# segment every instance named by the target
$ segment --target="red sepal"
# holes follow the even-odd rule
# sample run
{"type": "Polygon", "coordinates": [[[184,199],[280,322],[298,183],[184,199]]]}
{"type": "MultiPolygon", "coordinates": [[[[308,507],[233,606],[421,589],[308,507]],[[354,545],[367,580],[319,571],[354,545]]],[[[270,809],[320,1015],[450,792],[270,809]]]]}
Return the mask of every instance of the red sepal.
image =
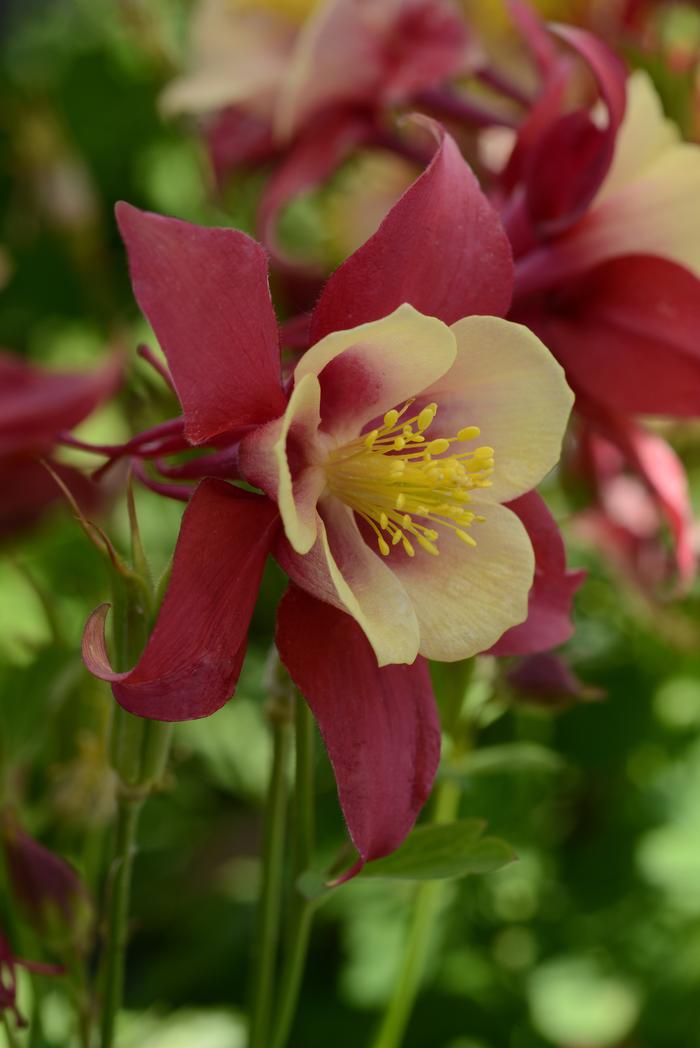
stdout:
{"type": "Polygon", "coordinates": [[[469,314],[505,315],[512,295],[513,267],[509,243],[496,213],[484,195],[452,138],[434,123],[425,121],[434,130],[440,144],[429,166],[396,203],[373,236],[348,258],[329,279],[313,314],[311,330],[312,344],[330,332],[349,328],[384,317],[406,302],[426,315],[435,316],[449,324],[469,314]]]}
{"type": "Polygon", "coordinates": [[[377,667],[376,657],[363,633],[350,616],[291,585],[278,608],[277,643],[281,659],[310,706],[319,725],[335,773],[340,802],[352,840],[360,853],[361,863],[384,856],[395,850],[409,833],[430,792],[440,757],[440,727],[426,662],[420,658],[412,665],[377,667]]]}
{"type": "Polygon", "coordinates": [[[509,508],[520,518],[530,537],[535,555],[535,577],[529,596],[528,617],[524,622],[508,630],[490,650],[490,654],[501,656],[526,655],[546,651],[564,643],[574,633],[571,618],[573,597],[586,577],[585,571],[567,571],[565,547],[559,529],[541,496],[532,491],[508,504],[509,508]]]}
{"type": "Polygon", "coordinates": [[[86,623],[83,641],[83,659],[92,674],[111,682],[115,698],[129,712],[152,719],[177,722],[211,715],[229,699],[235,688],[245,652],[248,628],[267,555],[274,541],[278,518],[276,507],[265,498],[241,490],[217,479],[205,479],[197,488],[184,514],[173,563],[171,580],[156,623],[142,656],[132,670],[118,674],[112,670],[106,650],[104,624],[109,605],[101,605],[86,623]]]}
{"type": "Polygon", "coordinates": [[[147,212],[123,203],[117,204],[117,219],[128,253],[134,294],[164,350],[185,415],[185,433],[194,444],[204,443],[224,433],[236,432],[281,415],[286,403],[282,392],[277,326],[268,286],[267,261],[264,249],[247,235],[234,229],[208,228],[147,212]]]}

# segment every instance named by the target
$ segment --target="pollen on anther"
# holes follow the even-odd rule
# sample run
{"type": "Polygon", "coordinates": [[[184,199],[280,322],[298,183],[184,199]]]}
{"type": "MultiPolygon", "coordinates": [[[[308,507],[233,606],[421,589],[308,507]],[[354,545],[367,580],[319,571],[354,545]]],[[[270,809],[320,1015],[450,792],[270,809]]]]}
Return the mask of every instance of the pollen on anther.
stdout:
{"type": "Polygon", "coordinates": [[[420,433],[428,428],[434,420],[437,410],[437,404],[432,403],[423,408],[419,415],[417,421],[417,427],[420,433]]]}
{"type": "Polygon", "coordinates": [[[399,418],[399,413],[396,409],[392,409],[384,415],[384,424],[388,429],[392,429],[396,424],[399,418]]]}
{"type": "Polygon", "coordinates": [[[469,441],[478,438],[481,434],[481,429],[477,426],[466,426],[459,430],[457,434],[457,439],[460,441],[469,441]]]}

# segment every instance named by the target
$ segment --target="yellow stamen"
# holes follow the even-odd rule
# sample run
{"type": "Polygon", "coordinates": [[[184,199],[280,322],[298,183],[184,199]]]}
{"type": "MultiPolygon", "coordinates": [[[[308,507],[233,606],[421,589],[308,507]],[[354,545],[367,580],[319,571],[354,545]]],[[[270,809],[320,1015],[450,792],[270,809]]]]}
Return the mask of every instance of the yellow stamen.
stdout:
{"type": "Polygon", "coordinates": [[[421,549],[434,556],[439,555],[438,542],[441,529],[448,528],[469,547],[477,543],[467,529],[484,518],[468,509],[471,491],[490,486],[494,465],[494,448],[485,445],[472,450],[448,454],[451,444],[476,440],[481,432],[478,426],[463,426],[454,437],[427,439],[422,435],[432,424],[438,409],[437,403],[428,405],[412,418],[403,419],[410,405],[410,400],[400,409],[393,409],[384,414],[383,425],[333,451],[325,464],[329,492],[353,509],[375,533],[380,554],[387,557],[394,546],[401,544],[407,556],[415,556],[414,540],[421,549]]]}

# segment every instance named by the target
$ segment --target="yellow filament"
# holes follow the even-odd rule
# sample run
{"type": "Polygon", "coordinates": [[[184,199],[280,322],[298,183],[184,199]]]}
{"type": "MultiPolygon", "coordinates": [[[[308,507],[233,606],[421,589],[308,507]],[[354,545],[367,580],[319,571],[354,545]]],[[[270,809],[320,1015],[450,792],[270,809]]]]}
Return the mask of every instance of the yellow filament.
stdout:
{"type": "Polygon", "coordinates": [[[400,544],[409,557],[416,555],[412,539],[428,554],[438,556],[439,529],[448,528],[469,547],[477,543],[469,531],[472,525],[485,519],[469,509],[470,495],[474,490],[490,486],[494,465],[494,449],[486,445],[448,455],[451,445],[476,440],[481,434],[478,426],[464,426],[455,437],[427,439],[422,435],[433,422],[438,409],[437,403],[428,405],[412,418],[403,419],[413,401],[409,401],[400,410],[392,409],[384,415],[382,426],[333,451],[325,464],[328,490],[356,512],[374,531],[380,553],[389,557],[392,548],[400,544]]]}

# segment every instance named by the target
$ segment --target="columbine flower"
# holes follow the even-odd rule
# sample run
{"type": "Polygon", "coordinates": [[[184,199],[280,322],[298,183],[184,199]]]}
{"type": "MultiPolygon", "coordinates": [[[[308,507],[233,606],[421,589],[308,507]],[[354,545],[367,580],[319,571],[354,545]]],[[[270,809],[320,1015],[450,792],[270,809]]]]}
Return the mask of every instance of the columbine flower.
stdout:
{"type": "Polygon", "coordinates": [[[696,200],[700,191],[700,146],[681,142],[678,130],[666,119],[648,76],[638,71],[628,78],[619,61],[602,43],[583,31],[559,27],[557,31],[585,60],[598,84],[601,100],[596,107],[561,113],[569,66],[553,58],[545,76],[541,97],[521,130],[499,180],[502,208],[516,258],[516,281],[511,318],[524,323],[537,333],[559,359],[577,396],[577,411],[607,440],[615,444],[652,492],[677,539],[680,575],[686,583],[692,576],[694,556],[686,535],[690,513],[685,485],[675,483],[679,466],[668,447],[661,457],[636,453],[652,440],[634,425],[633,415],[695,416],[700,398],[700,356],[697,349],[697,331],[700,324],[700,230],[696,200]],[[657,489],[672,490],[672,497],[657,498],[657,489]]]}
{"type": "Polygon", "coordinates": [[[114,392],[120,380],[121,366],[117,360],[111,360],[100,369],[83,373],[64,373],[42,370],[5,351],[0,351],[0,486],[4,494],[0,511],[0,537],[34,522],[49,505],[61,497],[60,490],[39,459],[49,460],[53,469],[79,498],[94,492],[83,476],[76,470],[53,460],[51,455],[61,434],[73,428],[114,392]]]}
{"type": "Polygon", "coordinates": [[[276,249],[275,227],[277,212],[290,197],[321,182],[356,146],[392,138],[386,116],[394,106],[408,103],[417,94],[464,70],[467,54],[466,25],[450,0],[333,0],[292,4],[254,0],[238,4],[228,0],[204,0],[193,20],[191,69],[167,88],[162,101],[166,113],[188,113],[207,118],[206,131],[215,171],[220,179],[238,167],[276,158],[276,167],[261,201],[261,226],[267,241],[276,249]]]}
{"type": "MultiPolygon", "coordinates": [[[[439,757],[439,731],[425,663],[419,656],[459,660],[493,645],[508,628],[526,619],[535,558],[526,526],[504,503],[530,491],[556,462],[572,399],[560,368],[533,334],[498,317],[507,309],[512,275],[507,241],[452,140],[445,136],[429,169],[398,202],[375,235],[330,278],[311,319],[311,347],[300,360],[288,390],[281,383],[278,339],[262,249],[240,231],[201,228],[120,205],[119,220],[129,254],[134,293],[164,347],[183,409],[190,443],[220,448],[204,460],[200,472],[244,478],[266,494],[253,494],[211,477],[202,481],[188,504],[175,554],[172,577],[155,629],[136,668],[124,674],[110,670],[102,629],[107,607],[95,612],[86,629],[84,652],[90,670],[112,683],[117,701],[134,713],[169,721],[204,716],[225,703],[234,688],[243,658],[246,634],[265,558],[272,551],[293,580],[277,621],[279,653],[314,711],[329,749],[347,822],[363,860],[387,853],[406,835],[429,790],[439,757]]],[[[525,499],[539,527],[538,503],[525,499]]]]}

